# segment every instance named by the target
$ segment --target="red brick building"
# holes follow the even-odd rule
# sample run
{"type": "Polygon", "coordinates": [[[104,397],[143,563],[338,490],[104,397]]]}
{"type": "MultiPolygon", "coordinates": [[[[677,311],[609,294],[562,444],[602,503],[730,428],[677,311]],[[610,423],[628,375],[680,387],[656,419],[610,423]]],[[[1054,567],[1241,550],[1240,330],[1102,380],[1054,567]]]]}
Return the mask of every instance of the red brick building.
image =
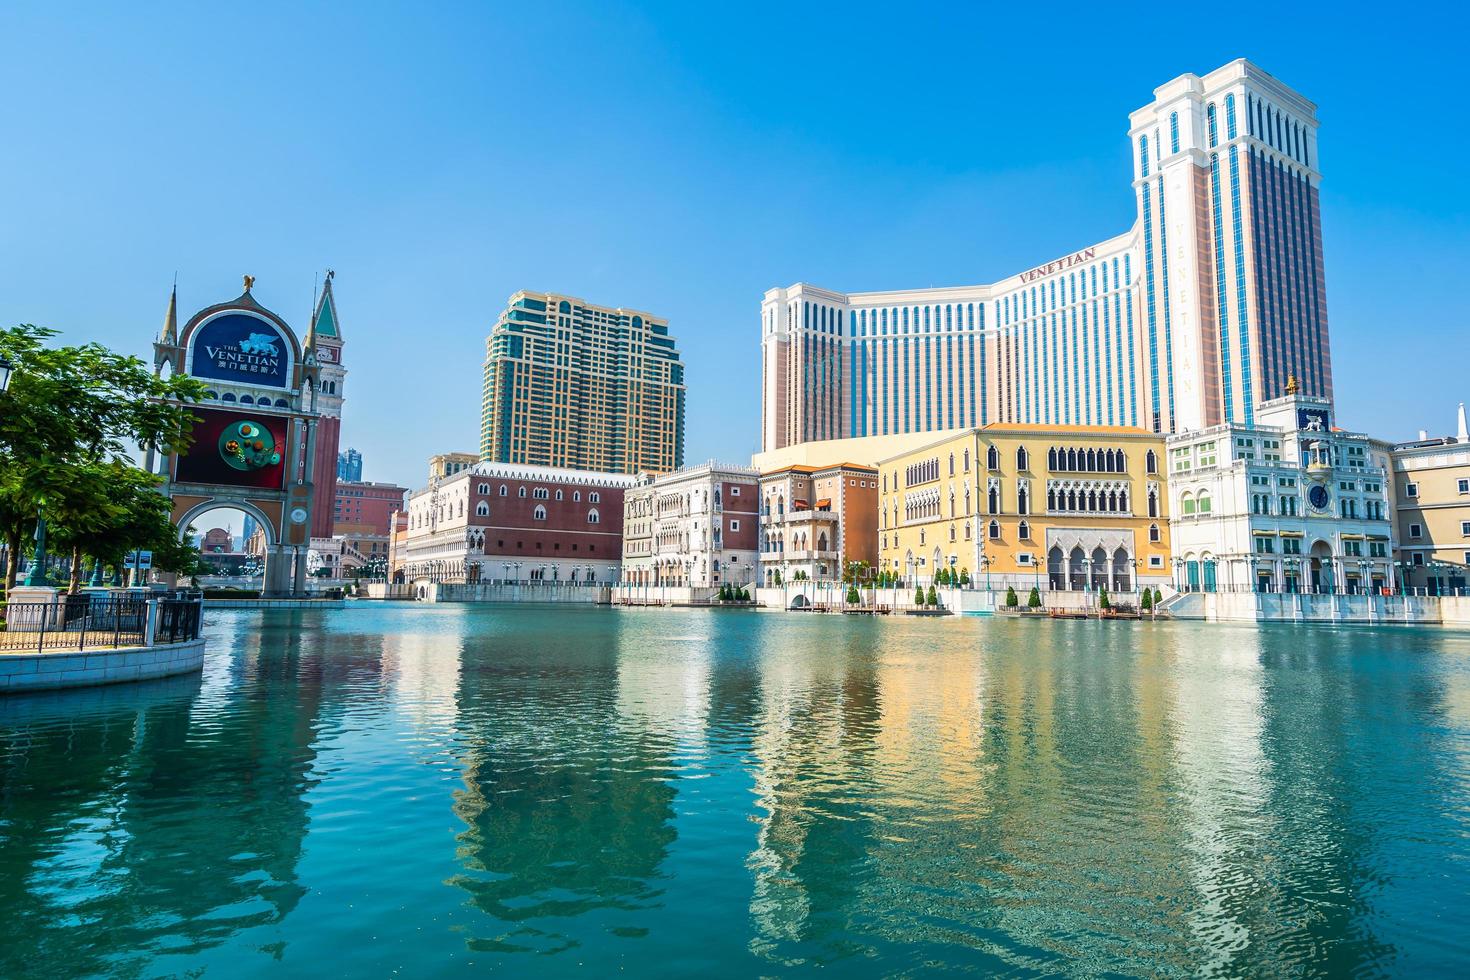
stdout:
{"type": "Polygon", "coordinates": [[[483,462],[438,480],[408,496],[408,525],[402,545],[396,549],[394,563],[408,582],[443,582],[540,581],[610,585],[616,582],[620,563],[625,491],[638,481],[636,476],[516,464],[483,462]]]}
{"type": "Polygon", "coordinates": [[[386,565],[390,548],[393,514],[404,509],[405,488],[390,484],[361,481],[339,481],[336,486],[332,523],[334,536],[344,539],[347,557],[353,559],[352,564],[372,565],[380,560],[386,565]]]}

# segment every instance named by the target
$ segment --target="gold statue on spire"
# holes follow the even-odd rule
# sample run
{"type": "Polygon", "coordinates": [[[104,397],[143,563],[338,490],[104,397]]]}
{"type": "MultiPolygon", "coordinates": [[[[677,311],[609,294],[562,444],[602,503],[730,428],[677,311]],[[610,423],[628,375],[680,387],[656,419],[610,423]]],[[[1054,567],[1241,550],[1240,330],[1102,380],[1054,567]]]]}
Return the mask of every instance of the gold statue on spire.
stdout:
{"type": "Polygon", "coordinates": [[[247,274],[243,275],[244,291],[249,294],[255,281],[255,277],[247,274]]]}
{"type": "Polygon", "coordinates": [[[1288,396],[1296,395],[1301,390],[1297,379],[1295,375],[1291,374],[1289,376],[1285,391],[1288,396]]]}

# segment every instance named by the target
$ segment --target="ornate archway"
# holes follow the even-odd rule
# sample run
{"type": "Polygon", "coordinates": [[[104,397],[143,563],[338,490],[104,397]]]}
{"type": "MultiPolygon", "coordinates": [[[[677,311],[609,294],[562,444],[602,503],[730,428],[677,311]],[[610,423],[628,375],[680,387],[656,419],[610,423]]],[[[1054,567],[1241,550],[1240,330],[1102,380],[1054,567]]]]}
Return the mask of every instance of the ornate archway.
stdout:
{"type": "Polygon", "coordinates": [[[268,596],[303,595],[315,492],[311,471],[316,452],[318,362],[314,333],[309,333],[304,346],[283,318],[258,304],[251,293],[254,278],[246,276],[244,293],[234,300],[202,309],[178,330],[176,292],[171,296],[163,330],[155,344],[154,373],[180,373],[195,377],[208,386],[203,402],[191,409],[198,420],[190,447],[159,460],[150,447],[144,465],[164,477],[163,491],[173,500],[173,520],[185,531],[191,518],[216,508],[244,511],[259,521],[266,534],[266,573],[261,592],[268,596]]]}

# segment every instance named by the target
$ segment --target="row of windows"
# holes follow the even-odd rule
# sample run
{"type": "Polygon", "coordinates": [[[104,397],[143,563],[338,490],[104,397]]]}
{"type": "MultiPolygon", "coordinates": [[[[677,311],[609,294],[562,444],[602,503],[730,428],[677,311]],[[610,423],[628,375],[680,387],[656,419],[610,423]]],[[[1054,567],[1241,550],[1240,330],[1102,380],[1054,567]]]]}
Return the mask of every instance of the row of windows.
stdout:
{"type": "MultiPolygon", "coordinates": [[[[553,495],[547,488],[537,487],[532,490],[532,499],[550,499],[553,495]]],[[[491,485],[487,483],[480,483],[477,487],[477,493],[481,495],[489,495],[491,491],[491,485]]],[[[600,503],[600,493],[596,491],[589,491],[588,496],[589,503],[600,503]]],[[[507,497],[509,493],[507,485],[501,484],[498,489],[498,496],[507,497]]],[[[519,486],[517,495],[520,499],[527,497],[527,490],[525,486],[519,486]]],[[[564,499],[564,492],[561,488],[554,491],[554,499],[560,501],[564,499]]],[[[572,491],[572,502],[581,502],[581,491],[572,491]]]]}

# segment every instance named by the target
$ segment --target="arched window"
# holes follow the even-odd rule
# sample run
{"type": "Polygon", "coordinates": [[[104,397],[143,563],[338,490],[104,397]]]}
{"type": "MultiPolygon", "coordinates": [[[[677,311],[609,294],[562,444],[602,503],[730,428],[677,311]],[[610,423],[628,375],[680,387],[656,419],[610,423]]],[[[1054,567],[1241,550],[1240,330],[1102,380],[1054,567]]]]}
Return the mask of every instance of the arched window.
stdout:
{"type": "Polygon", "coordinates": [[[482,517],[488,517],[490,512],[488,503],[482,500],[476,505],[476,515],[482,517]]]}
{"type": "Polygon", "coordinates": [[[588,510],[587,519],[587,523],[592,524],[600,524],[600,516],[599,511],[595,508],[588,510]]]}
{"type": "Polygon", "coordinates": [[[506,485],[502,484],[499,488],[499,496],[504,497],[508,496],[508,489],[506,485]]]}
{"type": "Polygon", "coordinates": [[[477,488],[477,492],[481,495],[488,495],[490,492],[489,485],[485,483],[480,483],[477,488]]]}
{"type": "Polygon", "coordinates": [[[1017,497],[1017,513],[1021,514],[1025,514],[1029,513],[1028,504],[1029,493],[1024,485],[1018,488],[1017,497]]]}
{"type": "Polygon", "coordinates": [[[997,487],[992,486],[989,490],[988,497],[988,513],[993,514],[999,513],[999,492],[997,487]]]}
{"type": "Polygon", "coordinates": [[[1159,525],[1155,524],[1151,524],[1149,528],[1149,541],[1155,543],[1160,542],[1160,532],[1159,525]]]}
{"type": "Polygon", "coordinates": [[[518,489],[518,497],[524,499],[527,495],[526,487],[521,485],[518,489]]]}
{"type": "Polygon", "coordinates": [[[963,468],[967,473],[970,468],[970,453],[969,449],[965,449],[963,453],[963,468]]]}
{"type": "Polygon", "coordinates": [[[1057,510],[1056,492],[1055,488],[1049,486],[1047,493],[1047,510],[1052,511],[1057,510]]]}
{"type": "Polygon", "coordinates": [[[1183,516],[1193,516],[1196,512],[1196,502],[1192,493],[1187,491],[1182,494],[1180,501],[1180,511],[1183,516]]]}
{"type": "Polygon", "coordinates": [[[542,521],[546,520],[547,514],[546,509],[543,505],[537,504],[533,512],[533,517],[535,520],[542,521]]]}
{"type": "Polygon", "coordinates": [[[968,541],[971,540],[971,526],[969,521],[966,521],[964,527],[964,540],[968,541]]]}
{"type": "Polygon", "coordinates": [[[1157,456],[1151,448],[1146,455],[1146,473],[1153,474],[1157,473],[1157,456]]]}
{"type": "Polygon", "coordinates": [[[987,452],[987,468],[990,470],[998,470],[999,466],[999,454],[997,448],[993,445],[988,447],[987,452]]]}
{"type": "Polygon", "coordinates": [[[589,493],[589,502],[594,503],[600,503],[600,493],[595,491],[589,493]]]}
{"type": "Polygon", "coordinates": [[[1017,447],[1016,456],[1016,462],[1018,470],[1024,471],[1028,469],[1028,455],[1024,446],[1017,447]]]}
{"type": "Polygon", "coordinates": [[[581,495],[580,491],[574,491],[572,497],[573,502],[581,502],[581,495]]]}
{"type": "Polygon", "coordinates": [[[1029,524],[1025,521],[1021,521],[1018,526],[1018,538],[1025,540],[1029,540],[1029,524]]]}
{"type": "Polygon", "coordinates": [[[562,489],[557,489],[554,496],[557,501],[560,501],[564,499],[564,494],[562,489]]]}
{"type": "Polygon", "coordinates": [[[993,520],[989,523],[988,530],[988,535],[991,540],[998,540],[1000,537],[1000,526],[998,521],[993,520]]]}
{"type": "Polygon", "coordinates": [[[1198,496],[1197,501],[1197,509],[1199,514],[1203,515],[1211,513],[1212,501],[1210,496],[1207,492],[1201,491],[1198,496]]]}

